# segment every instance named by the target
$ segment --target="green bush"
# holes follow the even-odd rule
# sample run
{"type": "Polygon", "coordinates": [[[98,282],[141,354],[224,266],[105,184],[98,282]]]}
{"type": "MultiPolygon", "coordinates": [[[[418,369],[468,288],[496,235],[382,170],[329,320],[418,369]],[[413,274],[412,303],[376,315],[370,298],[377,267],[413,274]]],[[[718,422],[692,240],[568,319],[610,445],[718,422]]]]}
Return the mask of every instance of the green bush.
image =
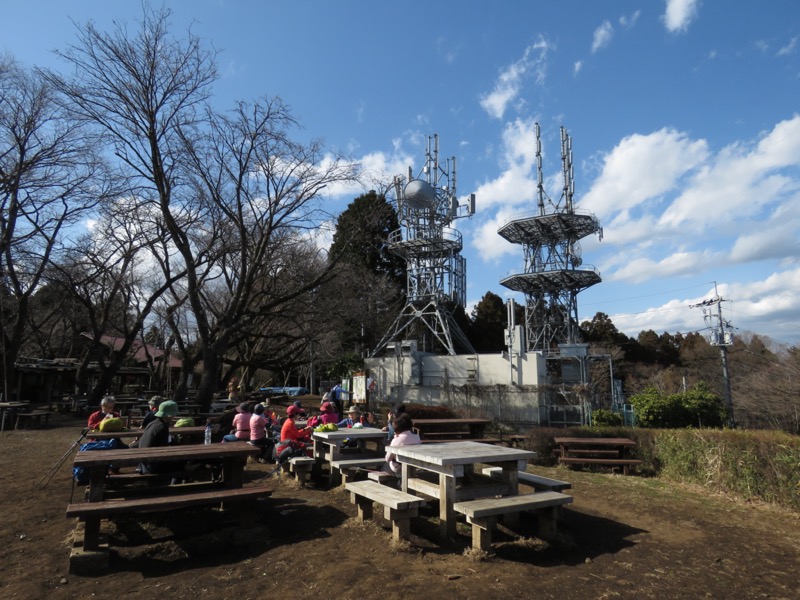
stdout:
{"type": "Polygon", "coordinates": [[[622,426],[623,422],[622,415],[606,409],[597,409],[592,411],[592,424],[594,427],[617,426],[622,426]]]}
{"type": "Polygon", "coordinates": [[[709,427],[722,427],[724,421],[725,411],[722,399],[717,395],[711,392],[705,382],[701,382],[688,391],[669,395],[662,394],[653,388],[649,388],[642,393],[632,396],[629,400],[635,411],[639,426],[654,428],[709,427]]]}

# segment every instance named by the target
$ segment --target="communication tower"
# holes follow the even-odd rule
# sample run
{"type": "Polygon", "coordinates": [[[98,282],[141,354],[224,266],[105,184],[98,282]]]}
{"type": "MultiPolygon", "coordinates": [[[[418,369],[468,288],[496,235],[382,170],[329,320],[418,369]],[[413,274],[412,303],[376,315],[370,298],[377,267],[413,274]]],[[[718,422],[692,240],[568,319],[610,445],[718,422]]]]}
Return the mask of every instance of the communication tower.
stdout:
{"type": "Polygon", "coordinates": [[[524,273],[511,275],[500,281],[502,285],[512,290],[524,293],[526,301],[525,311],[527,347],[528,351],[542,351],[546,356],[557,353],[562,346],[579,343],[577,300],[577,293],[601,281],[601,277],[593,267],[583,264],[579,240],[596,232],[602,241],[602,229],[595,215],[576,210],[573,203],[574,181],[572,158],[572,142],[564,127],[560,127],[563,186],[560,198],[554,203],[544,190],[540,130],[538,122],[535,126],[538,185],[537,190],[538,214],[512,220],[501,227],[497,233],[507,240],[524,247],[524,273]]]}
{"type": "Polygon", "coordinates": [[[415,178],[410,166],[407,176],[395,176],[393,183],[397,213],[401,228],[390,235],[388,242],[390,251],[406,260],[407,286],[406,303],[397,318],[372,353],[374,357],[392,341],[400,342],[413,331],[423,332],[423,350],[431,350],[433,344],[427,344],[428,335],[451,355],[456,355],[457,346],[468,353],[476,352],[453,318],[454,307],[466,305],[466,261],[460,253],[463,247],[462,234],[450,225],[458,218],[469,217],[475,212],[475,195],[471,194],[465,204],[459,204],[456,192],[456,157],[447,158],[443,166],[439,161],[439,140],[436,134],[427,138],[425,162],[415,178]]]}

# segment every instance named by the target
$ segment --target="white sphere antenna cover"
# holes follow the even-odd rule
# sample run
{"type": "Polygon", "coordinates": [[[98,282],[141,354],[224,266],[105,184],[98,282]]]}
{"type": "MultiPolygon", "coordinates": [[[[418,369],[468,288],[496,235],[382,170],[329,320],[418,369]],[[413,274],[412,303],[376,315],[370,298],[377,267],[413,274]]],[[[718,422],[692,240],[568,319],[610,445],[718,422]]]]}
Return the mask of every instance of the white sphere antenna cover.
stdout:
{"type": "Polygon", "coordinates": [[[414,179],[405,186],[404,193],[404,200],[408,207],[414,209],[425,209],[434,206],[436,199],[436,194],[433,186],[424,180],[414,179]]]}

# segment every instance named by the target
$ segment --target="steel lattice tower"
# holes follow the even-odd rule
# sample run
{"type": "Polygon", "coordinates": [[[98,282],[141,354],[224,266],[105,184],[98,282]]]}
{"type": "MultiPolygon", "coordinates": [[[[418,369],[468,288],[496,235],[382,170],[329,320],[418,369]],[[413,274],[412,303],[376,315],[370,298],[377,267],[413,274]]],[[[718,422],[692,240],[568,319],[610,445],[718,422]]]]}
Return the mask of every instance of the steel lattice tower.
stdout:
{"type": "Polygon", "coordinates": [[[466,204],[459,205],[456,193],[456,157],[448,158],[443,167],[439,162],[438,134],[428,138],[424,165],[415,179],[409,166],[408,177],[398,176],[394,178],[395,201],[401,228],[391,234],[388,242],[390,251],[406,260],[407,284],[406,303],[397,318],[374,350],[372,356],[383,350],[390,341],[399,342],[415,324],[421,325],[448,354],[455,355],[457,346],[469,353],[476,352],[453,318],[452,307],[466,305],[466,261],[460,253],[463,247],[461,232],[451,226],[453,220],[473,215],[475,198],[473,193],[466,204]]]}
{"type": "Polygon", "coordinates": [[[579,240],[596,232],[602,240],[602,229],[594,215],[576,211],[573,204],[574,182],[572,160],[572,141],[565,129],[561,126],[561,154],[563,177],[562,195],[556,204],[545,194],[543,182],[540,130],[538,122],[535,126],[537,148],[538,198],[538,215],[512,220],[501,227],[497,232],[508,241],[522,245],[524,249],[524,273],[512,275],[499,282],[507,288],[524,293],[526,300],[526,337],[528,351],[542,351],[547,354],[556,353],[560,344],[574,344],[579,342],[578,325],[577,296],[579,292],[601,281],[601,277],[593,267],[582,264],[579,240]]]}

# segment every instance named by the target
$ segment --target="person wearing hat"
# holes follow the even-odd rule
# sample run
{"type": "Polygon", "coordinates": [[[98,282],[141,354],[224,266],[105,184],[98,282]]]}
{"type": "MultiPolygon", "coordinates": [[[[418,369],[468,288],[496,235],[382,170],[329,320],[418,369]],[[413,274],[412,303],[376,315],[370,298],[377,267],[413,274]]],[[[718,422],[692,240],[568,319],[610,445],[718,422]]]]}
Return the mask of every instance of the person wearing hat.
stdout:
{"type": "Polygon", "coordinates": [[[352,428],[354,424],[361,423],[361,412],[359,408],[355,405],[351,405],[347,412],[347,417],[336,424],[340,428],[352,428]]]}
{"type": "Polygon", "coordinates": [[[275,448],[275,458],[280,465],[293,456],[304,456],[306,453],[306,442],[309,441],[311,432],[313,428],[308,425],[301,429],[296,424],[297,419],[302,416],[301,409],[294,405],[290,405],[286,410],[287,417],[281,429],[280,441],[275,448]]]}
{"type": "Polygon", "coordinates": [[[143,418],[140,428],[145,429],[156,417],[156,413],[160,404],[164,399],[160,396],[156,395],[152,396],[148,402],[148,411],[143,418]]]}
{"type": "Polygon", "coordinates": [[[339,422],[339,416],[333,403],[329,401],[324,401],[320,406],[320,414],[312,417],[308,420],[308,425],[314,427],[331,423],[335,424],[339,422]]]}
{"type": "Polygon", "coordinates": [[[245,441],[249,441],[250,437],[250,421],[251,417],[250,406],[248,402],[242,402],[237,408],[237,413],[234,417],[231,432],[223,437],[223,442],[245,441]]]}
{"type": "MultiPolygon", "coordinates": [[[[169,427],[172,420],[179,412],[177,403],[170,400],[162,402],[159,406],[154,418],[145,429],[138,443],[138,448],[161,447],[169,445],[170,441],[169,427]]],[[[150,474],[173,469],[174,466],[161,463],[140,463],[139,472],[145,474],[150,474]]]]}

